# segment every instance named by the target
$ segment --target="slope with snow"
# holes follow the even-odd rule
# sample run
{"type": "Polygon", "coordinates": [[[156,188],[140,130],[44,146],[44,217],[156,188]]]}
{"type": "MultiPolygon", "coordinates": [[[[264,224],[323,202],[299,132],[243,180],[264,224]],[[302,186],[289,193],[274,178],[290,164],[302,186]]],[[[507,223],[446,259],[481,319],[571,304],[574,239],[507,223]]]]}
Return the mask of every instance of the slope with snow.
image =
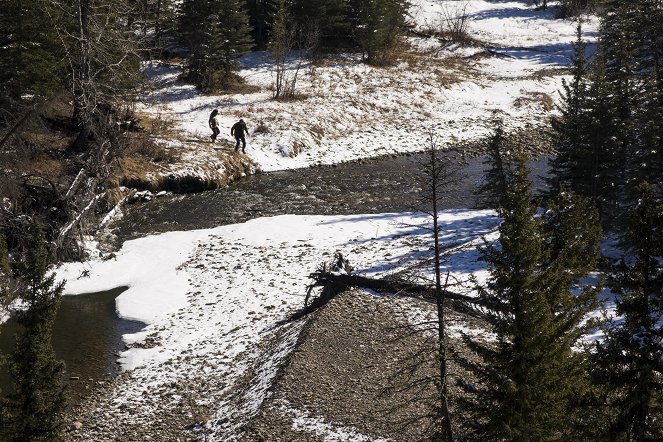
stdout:
{"type": "MultiPolygon", "coordinates": [[[[308,274],[339,250],[361,274],[382,276],[413,264],[430,250],[429,232],[420,227],[429,221],[420,215],[406,213],[346,216],[279,216],[205,230],[167,233],[126,242],[113,261],[86,263],[90,277],[78,279],[84,264],[69,264],[59,269],[59,276],[68,279],[66,294],[90,292],[125,285],[130,287],[116,300],[119,315],[148,323],[142,332],[124,337],[129,347],[119,358],[126,371],[91,412],[98,422],[77,440],[102,440],[112,430],[120,438],[136,433],[157,439],[174,414],[191,423],[208,421],[192,414],[196,406],[214,413],[213,440],[233,440],[241,435],[241,427],[254,414],[266,396],[276,370],[296,342],[302,324],[276,325],[303,302],[308,274]]],[[[446,46],[436,39],[411,38],[412,53],[394,66],[383,68],[369,67],[352,55],[342,55],[322,65],[304,65],[297,88],[306,96],[294,102],[271,101],[272,70],[264,53],[246,56],[241,74],[260,91],[243,95],[208,96],[177,80],[182,67],[153,61],[145,69],[155,87],[140,111],[170,122],[178,136],[157,140],[176,149],[187,144],[180,163],[171,165],[172,171],[191,170],[203,159],[217,155],[208,138],[207,118],[212,108],[218,108],[221,126],[228,129],[238,118],[244,118],[252,130],[262,121],[270,131],[251,135],[247,152],[263,171],[290,169],[424,149],[431,130],[443,145],[487,135],[492,117],[503,117],[510,128],[543,125],[551,113],[549,98],[558,94],[576,25],[571,21],[554,19],[553,11],[536,11],[524,2],[474,0],[448,3],[467,5],[472,36],[480,42],[471,47],[446,46]]],[[[455,245],[446,264],[451,274],[461,280],[486,275],[473,246],[485,235],[492,240],[499,220],[492,211],[457,211],[442,212],[443,243],[455,245]]],[[[446,2],[414,1],[411,22],[421,30],[437,27],[446,2]]],[[[297,425],[321,427],[325,425],[302,418],[297,425]]],[[[590,37],[597,24],[591,19],[584,28],[590,37]]],[[[360,438],[350,427],[342,431],[360,438]]]]}
{"type": "MultiPolygon", "coordinates": [[[[172,147],[182,146],[182,164],[173,165],[174,169],[190,167],[215,152],[208,140],[207,118],[212,109],[219,108],[219,120],[226,143],[230,142],[230,126],[241,117],[247,122],[251,133],[247,153],[265,171],[288,169],[320,164],[329,164],[390,154],[425,150],[429,133],[434,133],[442,147],[488,135],[494,117],[503,118],[508,128],[536,127],[547,123],[572,51],[576,23],[572,20],[555,19],[555,8],[538,12],[525,2],[473,0],[464,2],[450,1],[413,1],[410,20],[415,29],[424,32],[440,28],[444,11],[466,5],[469,31],[476,43],[469,47],[450,45],[435,38],[409,38],[411,48],[394,67],[374,67],[361,63],[359,57],[351,54],[339,55],[318,65],[304,63],[298,78],[297,89],[303,97],[296,101],[276,102],[270,98],[274,72],[267,53],[254,53],[244,58],[241,74],[259,92],[244,94],[204,95],[178,80],[181,66],[154,61],[144,67],[155,88],[140,111],[170,122],[178,136],[160,140],[172,147]],[[268,128],[268,132],[252,133],[261,122],[268,128]]],[[[589,17],[584,24],[585,37],[592,41],[597,22],[589,17]]]]}

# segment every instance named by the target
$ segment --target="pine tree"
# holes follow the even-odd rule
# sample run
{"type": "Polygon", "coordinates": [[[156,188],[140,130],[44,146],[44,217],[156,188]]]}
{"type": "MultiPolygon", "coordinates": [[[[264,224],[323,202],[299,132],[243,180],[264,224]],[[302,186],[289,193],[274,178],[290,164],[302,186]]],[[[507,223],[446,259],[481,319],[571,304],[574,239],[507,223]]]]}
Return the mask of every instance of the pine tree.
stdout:
{"type": "Polygon", "coordinates": [[[645,182],[638,187],[639,201],[631,211],[626,233],[624,238],[628,253],[617,267],[615,275],[611,280],[611,286],[619,297],[616,302],[616,313],[623,316],[623,322],[612,321],[605,330],[605,340],[598,344],[594,355],[595,381],[606,388],[606,414],[611,417],[607,435],[616,440],[642,441],[649,440],[661,440],[663,436],[663,362],[661,358],[661,350],[663,343],[663,267],[660,262],[663,257],[663,205],[657,203],[653,186],[645,182]]]}
{"type": "Polygon", "coordinates": [[[506,193],[506,183],[510,168],[506,137],[502,121],[499,120],[495,122],[494,132],[489,141],[487,147],[487,151],[488,157],[484,163],[490,168],[485,172],[483,182],[477,190],[478,195],[483,195],[483,203],[488,207],[495,208],[499,206],[506,193]]]}
{"type": "Polygon", "coordinates": [[[247,14],[252,31],[251,33],[257,49],[265,49],[269,38],[269,31],[270,17],[272,16],[274,8],[274,0],[247,0],[246,3],[247,14]]]}
{"type": "Polygon", "coordinates": [[[55,275],[47,275],[49,262],[44,239],[40,228],[33,224],[32,241],[21,270],[21,279],[24,287],[19,297],[24,301],[26,309],[16,313],[16,319],[22,331],[18,334],[15,349],[10,358],[9,369],[13,382],[13,390],[3,404],[5,419],[1,431],[3,440],[19,442],[28,441],[57,441],[63,439],[63,417],[65,402],[63,383],[64,364],[57,360],[51,346],[51,330],[64,285],[63,281],[55,284],[55,275]]]}
{"type": "Polygon", "coordinates": [[[203,90],[210,90],[229,87],[239,79],[233,74],[239,67],[239,57],[249,51],[252,45],[246,12],[242,8],[243,3],[239,0],[184,0],[180,6],[180,18],[179,25],[180,35],[189,48],[189,61],[187,67],[187,78],[203,90]]]}
{"type": "Polygon", "coordinates": [[[596,265],[600,233],[597,224],[598,215],[589,202],[568,194],[562,194],[542,218],[536,217],[537,207],[533,202],[523,158],[519,158],[515,169],[508,179],[506,196],[498,212],[504,219],[500,227],[499,247],[488,244],[482,250],[483,259],[487,262],[490,276],[486,285],[478,287],[480,298],[488,310],[485,316],[497,338],[497,342],[488,344],[466,337],[466,341],[482,360],[481,364],[465,363],[479,378],[479,385],[473,400],[466,402],[470,415],[469,425],[474,427],[478,437],[494,440],[530,441],[559,438],[569,431],[568,413],[572,397],[577,393],[582,375],[579,357],[572,350],[586,328],[580,325],[583,317],[595,304],[595,289],[585,289],[578,297],[572,294],[572,286],[596,265]]]}
{"type": "Polygon", "coordinates": [[[238,79],[233,76],[233,72],[239,69],[239,58],[250,50],[253,45],[253,41],[250,36],[250,29],[248,25],[248,18],[240,0],[221,0],[214,2],[213,8],[216,12],[212,32],[211,51],[208,58],[209,67],[215,72],[220,74],[219,79],[210,86],[226,88],[238,79]]]}
{"type": "Polygon", "coordinates": [[[188,47],[189,51],[186,77],[195,84],[201,86],[208,75],[208,67],[206,61],[208,55],[211,51],[211,43],[213,32],[214,23],[210,18],[213,13],[213,3],[209,0],[183,0],[180,5],[179,14],[179,34],[184,42],[188,47]]]}
{"type": "Polygon", "coordinates": [[[64,51],[58,44],[57,36],[54,31],[54,23],[50,21],[51,3],[32,0],[6,0],[0,9],[0,127],[7,115],[23,106],[42,99],[51,97],[64,86],[61,59],[64,51]]]}
{"type": "Polygon", "coordinates": [[[552,119],[552,126],[555,136],[554,140],[558,154],[550,161],[551,171],[551,178],[547,180],[552,193],[556,194],[562,186],[567,187],[591,196],[591,192],[587,192],[587,184],[579,182],[579,180],[592,180],[597,174],[592,170],[593,162],[591,158],[587,158],[589,151],[586,138],[588,111],[586,101],[588,85],[587,60],[585,54],[587,43],[583,40],[582,29],[582,22],[578,19],[576,31],[576,41],[572,44],[573,52],[571,60],[571,72],[572,78],[570,83],[564,79],[562,83],[562,102],[559,107],[560,115],[552,119]],[[587,163],[590,170],[581,170],[586,168],[587,163]]]}
{"type": "Polygon", "coordinates": [[[374,64],[386,64],[391,61],[391,53],[398,43],[409,4],[406,0],[350,0],[350,15],[354,32],[353,36],[363,55],[366,62],[374,64]]]}
{"type": "Polygon", "coordinates": [[[303,29],[313,26],[319,30],[320,38],[320,42],[323,48],[330,49],[346,46],[350,44],[349,37],[351,33],[350,23],[349,6],[348,2],[344,0],[296,0],[292,2],[292,14],[298,28],[303,29]]]}

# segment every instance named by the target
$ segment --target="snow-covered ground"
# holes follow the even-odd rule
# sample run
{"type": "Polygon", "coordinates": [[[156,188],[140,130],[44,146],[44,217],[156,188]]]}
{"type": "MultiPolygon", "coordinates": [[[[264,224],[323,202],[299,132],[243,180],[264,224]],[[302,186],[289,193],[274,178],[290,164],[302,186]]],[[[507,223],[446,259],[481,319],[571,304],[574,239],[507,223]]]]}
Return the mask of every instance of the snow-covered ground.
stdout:
{"type": "MultiPolygon", "coordinates": [[[[244,95],[205,96],[177,79],[182,68],[155,61],[145,68],[155,87],[141,110],[152,117],[166,119],[181,136],[160,140],[174,147],[199,139],[198,151],[189,151],[189,156],[215,155],[208,138],[207,118],[212,108],[218,108],[223,135],[229,137],[230,125],[244,117],[252,131],[262,121],[271,131],[250,136],[247,154],[264,170],[288,169],[425,149],[425,134],[432,129],[443,144],[487,135],[493,115],[504,117],[509,128],[544,124],[552,111],[543,98],[557,96],[574,37],[575,22],[555,19],[553,11],[535,11],[528,2],[476,0],[450,3],[468,5],[470,34],[484,44],[469,48],[443,47],[437,39],[412,39],[420,52],[393,67],[377,68],[365,65],[349,54],[321,66],[304,66],[297,89],[307,98],[292,102],[271,101],[272,70],[263,52],[245,57],[242,75],[260,91],[244,95]]],[[[131,348],[121,353],[120,362],[130,373],[130,386],[114,390],[113,410],[131,402],[133,414],[119,414],[128,421],[147,422],[153,417],[154,393],[168,391],[169,386],[190,378],[193,373],[212,373],[224,383],[203,399],[222,417],[233,413],[229,398],[238,379],[248,374],[250,356],[258,354],[261,343],[280,331],[276,323],[302,304],[309,273],[339,250],[362,275],[384,275],[407,267],[430,250],[431,235],[419,226],[429,221],[421,215],[406,213],[345,216],[279,216],[205,230],[164,233],[126,242],[114,260],[64,265],[57,276],[67,279],[66,293],[71,295],[125,286],[130,287],[117,299],[117,311],[122,317],[146,322],[147,327],[139,333],[123,337],[131,348]],[[90,277],[80,277],[85,269],[90,277]]],[[[498,219],[493,212],[457,210],[442,213],[444,244],[455,244],[445,265],[457,279],[486,275],[473,246],[483,236],[494,240],[498,219]]],[[[217,440],[232,440],[244,420],[259,407],[279,362],[296,341],[299,330],[296,325],[288,329],[289,337],[254,371],[259,381],[244,397],[245,413],[214,429],[217,440]]],[[[421,29],[436,27],[446,2],[413,1],[412,22],[421,29]]],[[[597,21],[588,19],[584,29],[591,39],[597,21]]],[[[301,418],[298,425],[325,427],[301,418]]],[[[194,158],[182,157],[184,166],[194,158]]],[[[165,397],[177,398],[175,391],[165,397]]]]}
{"type": "MultiPolygon", "coordinates": [[[[243,59],[242,77],[259,92],[244,94],[202,95],[191,85],[178,81],[182,66],[154,61],[144,68],[154,87],[139,110],[169,123],[173,128],[162,142],[170,146],[183,146],[183,163],[194,164],[206,156],[216,154],[209,141],[208,116],[212,109],[218,108],[222,137],[230,140],[230,128],[240,117],[246,121],[252,134],[248,141],[247,154],[265,171],[305,167],[316,164],[328,164],[389,154],[425,150],[427,133],[434,131],[442,146],[488,135],[494,116],[503,118],[508,128],[535,127],[547,123],[552,111],[551,102],[557,99],[575,35],[575,21],[555,19],[555,8],[537,12],[529,2],[472,0],[464,1],[413,1],[410,20],[417,30],[439,29],[443,13],[463,5],[467,7],[469,34],[480,42],[470,48],[450,45],[435,38],[409,38],[413,50],[394,66],[382,68],[364,65],[356,55],[341,55],[320,65],[303,64],[296,89],[306,98],[287,102],[272,101],[273,68],[266,53],[253,53],[243,59]],[[261,122],[270,130],[265,133],[252,133],[261,122]]],[[[588,17],[584,24],[585,37],[591,42],[595,39],[597,20],[588,17]]]]}
{"type": "MultiPolygon", "coordinates": [[[[123,317],[145,321],[148,325],[141,333],[125,336],[125,340],[132,348],[119,354],[123,367],[131,372],[131,388],[121,388],[114,392],[116,403],[146,404],[133,419],[148,419],[151,414],[151,402],[146,397],[174,383],[185,382],[194,371],[214,370],[214,378],[224,379],[225,388],[210,392],[208,399],[224,416],[232,411],[223,399],[250,367],[240,355],[256,351],[260,343],[274,333],[276,324],[302,305],[309,274],[322,262],[331,260],[336,251],[341,252],[360,273],[367,275],[385,275],[411,265],[430,249],[430,231],[420,228],[429,221],[423,214],[394,214],[342,216],[301,216],[289,215],[251,220],[245,223],[204,230],[160,234],[126,242],[113,260],[90,263],[70,263],[59,269],[58,277],[67,279],[65,293],[70,294],[92,292],[120,286],[130,287],[117,298],[117,312],[123,317]],[[83,270],[89,271],[89,277],[79,278],[83,270]]],[[[464,279],[477,270],[477,250],[459,246],[473,243],[496,230],[498,219],[492,211],[473,211],[457,210],[443,213],[444,242],[455,246],[447,264],[453,276],[464,279]]],[[[247,396],[245,406],[256,410],[268,387],[266,383],[247,396]]],[[[220,440],[227,440],[243,422],[236,417],[228,427],[218,429],[220,440]]],[[[268,363],[259,376],[270,379],[277,369],[268,363]]],[[[296,338],[295,332],[289,342],[290,348],[296,338]]],[[[284,356],[277,354],[273,356],[279,361],[284,356]]]]}

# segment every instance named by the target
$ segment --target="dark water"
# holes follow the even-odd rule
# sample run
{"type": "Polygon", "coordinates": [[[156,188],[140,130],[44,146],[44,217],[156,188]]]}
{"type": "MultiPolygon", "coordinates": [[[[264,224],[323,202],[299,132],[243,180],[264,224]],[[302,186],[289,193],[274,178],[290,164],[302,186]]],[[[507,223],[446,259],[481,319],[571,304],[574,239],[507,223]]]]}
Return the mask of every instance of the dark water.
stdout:
{"type": "MultiPolygon", "coordinates": [[[[119,368],[115,361],[117,359],[114,353],[125,348],[121,339],[122,334],[137,332],[144,327],[143,323],[119,319],[115,311],[115,298],[127,288],[118,288],[110,291],[63,297],[54,325],[52,343],[57,356],[66,362],[66,379],[69,385],[70,396],[74,402],[93,385],[115,375],[119,368]]],[[[18,329],[17,323],[11,320],[2,325],[0,337],[0,352],[6,355],[14,349],[14,336],[18,329]]],[[[7,391],[9,383],[8,374],[3,370],[0,374],[0,389],[7,391]]]]}
{"type": "MultiPolygon", "coordinates": [[[[113,228],[115,246],[119,247],[123,241],[156,232],[205,228],[241,222],[258,217],[284,214],[337,215],[409,211],[417,208],[421,192],[421,170],[426,158],[423,154],[367,162],[263,174],[246,177],[226,188],[197,194],[179,195],[125,207],[125,215],[113,228]]],[[[56,352],[67,364],[67,379],[80,378],[68,381],[75,400],[95,383],[112,376],[117,372],[114,353],[123,348],[122,335],[140,330],[143,324],[119,319],[116,314],[114,300],[124,289],[117,289],[112,291],[64,298],[54,327],[53,344],[56,352]]],[[[474,191],[483,176],[485,158],[464,158],[462,154],[451,152],[442,152],[449,166],[457,170],[455,182],[447,187],[442,209],[457,208],[476,208],[482,206],[474,191]]],[[[542,187],[542,181],[539,177],[547,172],[547,157],[539,157],[528,162],[535,187],[542,187]]],[[[14,323],[7,323],[0,337],[0,350],[6,352],[12,348],[14,323]]],[[[0,387],[6,386],[7,378],[0,375],[0,387]]]]}
{"type": "MultiPolygon", "coordinates": [[[[125,208],[125,216],[116,224],[114,232],[117,236],[117,243],[149,233],[214,227],[220,225],[242,222],[257,217],[285,214],[338,215],[397,212],[416,210],[421,192],[421,166],[426,157],[422,153],[410,156],[393,158],[359,164],[355,163],[290,171],[275,172],[250,176],[242,179],[226,188],[197,194],[166,197],[147,203],[139,203],[125,208]]],[[[461,208],[477,208],[481,205],[475,194],[475,188],[483,177],[485,157],[466,159],[457,153],[443,152],[450,166],[457,170],[455,182],[447,187],[442,209],[461,208]]],[[[548,157],[541,156],[528,162],[535,187],[542,187],[542,181],[539,176],[546,173],[548,157]]]]}

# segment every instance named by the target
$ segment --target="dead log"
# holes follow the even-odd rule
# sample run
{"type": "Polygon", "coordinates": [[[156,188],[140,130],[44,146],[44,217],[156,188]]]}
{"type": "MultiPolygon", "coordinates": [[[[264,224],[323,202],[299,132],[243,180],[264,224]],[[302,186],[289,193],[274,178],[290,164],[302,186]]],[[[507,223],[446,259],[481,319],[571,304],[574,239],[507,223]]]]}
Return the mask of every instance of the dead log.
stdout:
{"type": "MultiPolygon", "coordinates": [[[[290,316],[285,322],[293,321],[303,317],[325,305],[338,294],[352,287],[369,289],[382,293],[418,298],[428,302],[436,302],[434,287],[414,283],[396,278],[373,278],[349,273],[339,272],[337,267],[331,269],[323,264],[317,271],[308,275],[314,282],[307,286],[307,292],[304,307],[290,316]],[[319,296],[313,298],[310,302],[312,290],[317,287],[323,288],[319,296]]],[[[491,304],[488,300],[471,297],[447,290],[443,290],[443,295],[445,299],[455,311],[479,318],[485,315],[485,311],[489,308],[491,304]]]]}

